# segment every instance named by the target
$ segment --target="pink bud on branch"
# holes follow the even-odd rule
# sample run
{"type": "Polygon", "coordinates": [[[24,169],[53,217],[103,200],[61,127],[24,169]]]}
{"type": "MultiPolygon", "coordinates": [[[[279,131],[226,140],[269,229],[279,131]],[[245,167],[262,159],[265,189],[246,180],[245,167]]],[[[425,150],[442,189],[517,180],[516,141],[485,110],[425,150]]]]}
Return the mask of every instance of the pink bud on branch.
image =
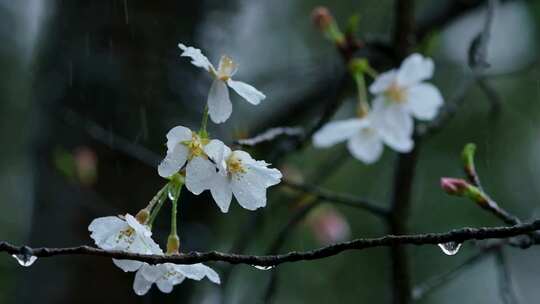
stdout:
{"type": "Polygon", "coordinates": [[[489,201],[486,195],[477,187],[472,185],[468,182],[463,179],[446,177],[442,177],[440,182],[441,188],[448,194],[457,196],[466,197],[481,205],[485,205],[489,201]]]}

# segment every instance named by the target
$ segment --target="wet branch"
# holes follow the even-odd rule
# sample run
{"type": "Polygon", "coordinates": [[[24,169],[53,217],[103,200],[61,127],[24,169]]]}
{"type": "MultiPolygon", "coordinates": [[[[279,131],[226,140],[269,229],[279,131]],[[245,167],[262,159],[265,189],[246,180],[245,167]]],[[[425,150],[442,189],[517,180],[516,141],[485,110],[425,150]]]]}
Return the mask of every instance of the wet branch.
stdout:
{"type": "Polygon", "coordinates": [[[158,255],[149,255],[130,253],[119,251],[108,251],[89,246],[84,246],[61,248],[32,248],[25,246],[15,246],[7,242],[0,242],[0,251],[11,255],[15,254],[30,255],[40,258],[76,255],[105,257],[110,258],[136,260],[153,264],[163,263],[190,264],[218,261],[234,264],[243,264],[265,266],[274,266],[290,262],[316,260],[334,256],[346,251],[359,250],[380,247],[386,247],[398,245],[435,245],[440,243],[455,242],[461,243],[471,240],[506,239],[540,230],[540,219],[535,221],[509,227],[473,228],[465,228],[454,230],[444,233],[435,233],[404,235],[391,235],[375,238],[361,238],[350,241],[335,244],[309,251],[294,251],[283,254],[257,256],[226,253],[216,251],[204,252],[191,252],[168,256],[158,255]]]}

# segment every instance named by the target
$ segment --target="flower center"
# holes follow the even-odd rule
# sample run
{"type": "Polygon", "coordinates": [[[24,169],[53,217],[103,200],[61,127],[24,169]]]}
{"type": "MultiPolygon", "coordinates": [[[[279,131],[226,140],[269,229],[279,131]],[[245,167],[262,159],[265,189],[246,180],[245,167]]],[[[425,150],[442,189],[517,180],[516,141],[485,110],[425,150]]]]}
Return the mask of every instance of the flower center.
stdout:
{"type": "Polygon", "coordinates": [[[407,96],[407,92],[405,88],[401,87],[396,83],[394,83],[386,90],[385,94],[390,100],[395,102],[400,103],[405,101],[407,96]]]}
{"type": "Polygon", "coordinates": [[[135,230],[131,227],[124,230],[121,230],[118,234],[116,242],[119,243],[122,241],[124,241],[128,244],[127,247],[128,248],[130,247],[134,240],[135,234],[135,230]]]}
{"type": "Polygon", "coordinates": [[[242,160],[235,156],[233,152],[229,158],[228,158],[226,162],[228,171],[232,174],[245,173],[246,170],[245,169],[242,163],[242,160]]]}
{"type": "Polygon", "coordinates": [[[237,68],[237,66],[234,62],[231,57],[227,56],[222,56],[221,60],[220,61],[217,73],[217,78],[223,81],[228,81],[231,77],[235,72],[237,68]]]}
{"type": "Polygon", "coordinates": [[[204,155],[204,145],[208,144],[208,139],[201,139],[199,135],[194,132],[192,132],[192,139],[189,141],[183,142],[184,146],[185,144],[189,151],[188,159],[190,160],[194,158],[195,157],[199,157],[204,155]]]}

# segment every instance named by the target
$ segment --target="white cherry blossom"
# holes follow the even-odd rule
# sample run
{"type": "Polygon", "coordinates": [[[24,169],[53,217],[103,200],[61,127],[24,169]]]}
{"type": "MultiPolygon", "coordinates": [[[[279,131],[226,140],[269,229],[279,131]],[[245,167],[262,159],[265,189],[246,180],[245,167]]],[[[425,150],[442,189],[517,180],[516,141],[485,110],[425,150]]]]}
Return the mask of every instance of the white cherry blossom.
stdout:
{"type": "MultiPolygon", "coordinates": [[[[139,223],[136,218],[129,214],[123,216],[112,216],[96,218],[91,223],[88,228],[91,233],[91,237],[95,242],[98,247],[107,250],[118,250],[132,253],[149,254],[161,254],[161,250],[151,237],[152,234],[148,226],[139,223]]],[[[130,260],[121,260],[113,259],[113,262],[120,268],[125,271],[135,271],[141,267],[143,263],[138,261],[130,260]]]]}
{"type": "Polygon", "coordinates": [[[158,167],[158,171],[159,175],[166,178],[172,176],[186,165],[186,175],[185,184],[188,190],[198,195],[206,189],[200,187],[205,182],[205,178],[209,178],[216,171],[215,166],[208,158],[204,152],[204,146],[208,143],[208,139],[202,138],[197,133],[192,131],[188,128],[182,126],[178,126],[171,129],[167,135],[167,155],[158,167]]]}
{"type": "Polygon", "coordinates": [[[350,153],[357,159],[367,164],[371,164],[377,161],[383,153],[383,143],[399,152],[407,152],[411,150],[414,144],[411,138],[411,130],[396,129],[389,132],[381,132],[381,128],[385,125],[380,123],[382,113],[379,109],[375,109],[363,118],[354,118],[331,122],[322,127],[313,137],[313,143],[315,147],[322,148],[329,147],[341,142],[347,142],[347,147],[350,153]]]}
{"type": "Polygon", "coordinates": [[[373,101],[373,107],[379,107],[382,112],[382,122],[387,124],[380,131],[383,133],[397,129],[404,129],[406,132],[413,128],[413,117],[420,120],[432,120],[437,114],[441,105],[443,104],[443,98],[438,88],[431,84],[423,81],[432,78],[434,70],[434,63],[430,58],[426,58],[418,54],[412,54],[404,60],[399,69],[394,69],[384,73],[377,77],[371,85],[369,89],[372,94],[376,95],[373,101]]]}
{"type": "Polygon", "coordinates": [[[220,279],[218,274],[211,268],[201,263],[190,265],[180,265],[169,263],[154,265],[150,265],[145,263],[136,273],[133,285],[134,292],[138,295],[142,295],[146,294],[154,283],[156,284],[159,290],[165,293],[170,293],[175,285],[182,283],[186,278],[196,280],[200,280],[206,277],[215,284],[220,284],[220,279]]]}
{"type": "Polygon", "coordinates": [[[279,170],[272,168],[268,168],[269,164],[263,161],[259,161],[255,160],[246,152],[238,150],[233,151],[219,140],[212,140],[203,148],[207,156],[215,163],[214,172],[208,176],[205,166],[201,165],[201,169],[196,171],[199,176],[194,176],[193,179],[198,181],[194,183],[200,189],[209,189],[214,199],[222,212],[228,212],[228,211],[233,194],[239,203],[244,209],[253,210],[265,206],[267,201],[266,194],[266,189],[280,182],[282,175],[279,170]]]}
{"type": "Polygon", "coordinates": [[[233,90],[248,102],[256,106],[267,97],[251,85],[240,81],[236,81],[232,79],[237,70],[237,65],[229,56],[221,56],[217,70],[211,63],[202,53],[199,49],[186,46],[181,43],[177,46],[183,51],[181,56],[191,58],[191,63],[196,66],[204,69],[210,73],[214,79],[210,89],[207,102],[210,118],[215,123],[223,123],[229,118],[232,112],[232,104],[230,100],[228,87],[232,88],[233,90]]]}

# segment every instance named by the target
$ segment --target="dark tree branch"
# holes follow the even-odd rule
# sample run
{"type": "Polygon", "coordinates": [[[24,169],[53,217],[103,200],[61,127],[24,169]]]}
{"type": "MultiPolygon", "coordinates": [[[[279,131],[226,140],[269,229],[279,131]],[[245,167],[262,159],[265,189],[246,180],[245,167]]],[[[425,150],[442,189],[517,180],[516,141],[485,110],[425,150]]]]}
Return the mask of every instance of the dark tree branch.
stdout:
{"type": "Polygon", "coordinates": [[[540,219],[535,221],[509,227],[473,228],[465,228],[454,230],[444,233],[435,233],[404,235],[391,235],[375,238],[362,238],[323,247],[314,250],[301,252],[295,251],[283,254],[258,256],[224,253],[216,251],[183,253],[176,255],[149,255],[130,253],[118,251],[108,251],[88,246],[83,246],[63,248],[32,248],[25,246],[15,246],[7,242],[0,242],[0,251],[12,255],[31,255],[40,258],[76,255],[105,257],[110,258],[136,260],[153,264],[165,263],[188,264],[217,261],[226,262],[232,264],[243,264],[265,266],[274,266],[290,262],[316,260],[334,256],[346,251],[357,250],[364,250],[369,248],[384,247],[399,245],[436,245],[440,243],[455,242],[461,243],[471,240],[504,239],[526,234],[540,229],[540,219]]]}
{"type": "Polygon", "coordinates": [[[362,209],[377,216],[385,218],[389,215],[389,211],[384,208],[373,202],[363,199],[361,199],[355,196],[346,194],[338,193],[323,189],[313,185],[302,183],[298,183],[288,180],[282,180],[282,185],[288,187],[297,191],[300,191],[313,196],[318,199],[327,201],[339,204],[353,207],[357,208],[362,209]]]}
{"type": "MultiPolygon", "coordinates": [[[[407,224],[409,213],[413,182],[418,153],[420,145],[420,139],[415,140],[415,146],[412,151],[406,154],[399,154],[396,165],[393,181],[393,190],[390,210],[390,214],[388,222],[390,234],[397,235],[406,234],[408,231],[407,224]]],[[[415,24],[415,0],[396,0],[394,12],[394,26],[393,44],[399,64],[411,51],[416,41],[414,36],[415,24]]],[[[395,244],[389,248],[392,262],[392,302],[395,304],[406,304],[410,302],[411,290],[410,268],[408,259],[406,249],[399,244],[395,244]]]]}
{"type": "MultiPolygon", "coordinates": [[[[407,223],[409,213],[413,182],[420,142],[421,141],[417,140],[414,148],[409,154],[401,154],[398,156],[396,168],[394,175],[393,190],[390,215],[389,219],[390,233],[396,235],[406,234],[408,230],[407,223]]],[[[407,253],[405,249],[400,244],[396,244],[390,248],[390,252],[392,261],[393,288],[394,294],[393,303],[398,304],[402,304],[409,303],[411,288],[411,283],[407,253]]]]}
{"type": "Polygon", "coordinates": [[[414,26],[415,28],[415,13],[414,15],[415,6],[414,0],[396,0],[394,12],[395,16],[394,17],[393,45],[400,62],[410,53],[412,47],[415,43],[414,26]]]}

